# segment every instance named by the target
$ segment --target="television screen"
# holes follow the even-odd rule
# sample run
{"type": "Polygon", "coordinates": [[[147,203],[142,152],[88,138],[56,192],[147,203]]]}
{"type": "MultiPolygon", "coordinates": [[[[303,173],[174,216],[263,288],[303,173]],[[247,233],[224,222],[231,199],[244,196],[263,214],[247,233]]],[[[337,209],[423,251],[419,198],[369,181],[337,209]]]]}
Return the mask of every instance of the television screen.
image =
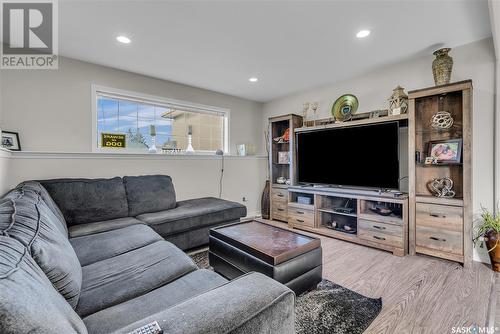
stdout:
{"type": "Polygon", "coordinates": [[[299,183],[307,183],[390,189],[399,189],[399,126],[397,122],[354,127],[338,128],[299,133],[297,137],[298,179],[299,183]]]}

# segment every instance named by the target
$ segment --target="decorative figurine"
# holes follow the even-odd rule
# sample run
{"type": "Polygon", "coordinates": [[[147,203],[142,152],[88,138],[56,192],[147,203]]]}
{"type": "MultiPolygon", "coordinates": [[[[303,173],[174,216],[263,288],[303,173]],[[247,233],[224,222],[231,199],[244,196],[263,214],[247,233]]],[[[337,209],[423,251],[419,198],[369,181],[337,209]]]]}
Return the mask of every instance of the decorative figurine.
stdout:
{"type": "Polygon", "coordinates": [[[404,92],[404,88],[398,85],[393,91],[393,93],[389,99],[389,114],[392,115],[397,115],[404,114],[407,112],[408,108],[408,95],[404,92]]]}

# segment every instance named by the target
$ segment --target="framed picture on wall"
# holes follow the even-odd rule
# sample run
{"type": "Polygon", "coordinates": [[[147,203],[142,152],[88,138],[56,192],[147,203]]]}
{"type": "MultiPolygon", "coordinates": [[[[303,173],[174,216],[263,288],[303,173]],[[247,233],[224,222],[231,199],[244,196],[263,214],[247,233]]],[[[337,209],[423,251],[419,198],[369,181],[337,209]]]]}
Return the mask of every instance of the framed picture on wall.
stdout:
{"type": "Polygon", "coordinates": [[[429,151],[428,155],[435,160],[437,164],[459,164],[461,161],[463,139],[449,139],[447,140],[438,140],[429,142],[429,151]]]}
{"type": "Polygon", "coordinates": [[[21,147],[19,138],[19,134],[16,132],[2,131],[1,134],[1,146],[12,151],[21,151],[21,147]]]}

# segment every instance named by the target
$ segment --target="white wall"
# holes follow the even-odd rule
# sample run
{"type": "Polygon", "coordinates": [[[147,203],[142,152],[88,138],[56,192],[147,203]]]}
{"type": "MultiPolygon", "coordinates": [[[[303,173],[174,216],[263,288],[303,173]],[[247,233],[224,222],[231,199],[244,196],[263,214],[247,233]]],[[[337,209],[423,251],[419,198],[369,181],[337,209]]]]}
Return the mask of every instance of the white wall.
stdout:
{"type": "Polygon", "coordinates": [[[496,59],[495,72],[495,92],[496,96],[495,103],[495,114],[496,118],[495,133],[495,154],[496,152],[495,161],[495,202],[498,204],[500,200],[500,90],[499,86],[500,80],[500,1],[489,0],[489,4],[490,20],[492,28],[493,41],[495,48],[496,59]]]}
{"type": "Polygon", "coordinates": [[[23,151],[91,152],[92,121],[91,114],[91,85],[94,84],[152,95],[230,109],[230,151],[234,154],[236,143],[252,143],[258,147],[263,147],[263,134],[261,126],[261,103],[167,81],[161,80],[111,68],[61,57],[58,70],[14,70],[4,71],[2,92],[3,124],[4,128],[20,133],[23,151]]]}
{"type": "MultiPolygon", "coordinates": [[[[99,85],[230,109],[230,151],[234,153],[236,143],[252,143],[258,147],[263,147],[262,111],[260,103],[106,67],[61,57],[58,70],[18,70],[3,71],[0,104],[4,111],[2,125],[4,129],[19,132],[23,150],[37,153],[12,153],[12,159],[0,160],[0,192],[24,180],[63,177],[109,177],[119,175],[134,175],[159,173],[172,175],[179,199],[207,196],[218,196],[220,158],[214,156],[185,158],[160,155],[156,156],[104,155],[91,154],[92,119],[91,114],[91,84],[99,85]],[[69,152],[74,154],[51,154],[46,152],[69,152]],[[3,172],[10,160],[10,172],[3,172]]],[[[227,157],[225,172],[223,198],[246,204],[250,214],[260,213],[260,199],[264,185],[266,160],[261,157],[249,157],[245,158],[227,157]]]]}
{"type": "Polygon", "coordinates": [[[0,150],[0,196],[4,194],[9,188],[8,182],[9,178],[10,165],[11,159],[10,161],[11,154],[5,150],[1,149],[0,150]]]}
{"type": "MultiPolygon", "coordinates": [[[[7,189],[9,165],[10,165],[10,153],[5,150],[0,149],[0,195],[2,195],[7,189]]],[[[4,71],[0,70],[0,129],[2,129],[2,97],[1,90],[2,84],[2,75],[4,71]]]]}
{"type": "MultiPolygon", "coordinates": [[[[495,59],[492,38],[454,48],[449,54],[455,59],[451,82],[468,79],[472,79],[473,83],[473,206],[476,213],[483,207],[494,208],[494,105],[494,83],[495,59]]],[[[409,60],[387,66],[355,78],[282,98],[264,104],[264,115],[263,126],[267,125],[267,117],[290,113],[302,114],[302,106],[304,102],[318,101],[320,105],[319,114],[320,118],[330,117],[330,110],[335,99],[345,93],[351,93],[357,96],[360,103],[359,112],[366,112],[378,109],[384,109],[388,107],[387,99],[398,84],[409,90],[434,86],[431,67],[433,55],[424,58],[409,60]]],[[[475,254],[477,260],[480,256],[475,254]]]]}

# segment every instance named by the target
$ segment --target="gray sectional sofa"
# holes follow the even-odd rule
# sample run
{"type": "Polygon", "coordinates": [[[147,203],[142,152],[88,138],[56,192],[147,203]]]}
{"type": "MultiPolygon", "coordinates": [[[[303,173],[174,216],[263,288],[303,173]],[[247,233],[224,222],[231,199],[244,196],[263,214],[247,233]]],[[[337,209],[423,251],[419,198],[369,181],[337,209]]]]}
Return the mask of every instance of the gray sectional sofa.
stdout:
{"type": "Polygon", "coordinates": [[[177,202],[174,188],[171,177],[164,175],[148,175],[144,176],[133,176],[117,177],[109,179],[62,179],[44,180],[40,182],[50,195],[61,211],[67,223],[70,237],[82,236],[142,223],[148,225],[164,238],[184,250],[208,244],[208,230],[213,227],[237,221],[242,217],[246,216],[246,207],[238,203],[211,197],[193,199],[177,202]]]}
{"type": "Polygon", "coordinates": [[[203,232],[212,226],[238,219],[246,213],[240,204],[209,198],[180,202],[176,202],[171,179],[165,175],[91,180],[73,179],[24,182],[0,199],[0,333],[126,333],[153,321],[158,321],[165,333],[294,333],[294,293],[285,286],[261,274],[251,273],[230,281],[211,271],[198,269],[191,259],[173,243],[183,248],[189,248],[207,242],[203,232]]]}

